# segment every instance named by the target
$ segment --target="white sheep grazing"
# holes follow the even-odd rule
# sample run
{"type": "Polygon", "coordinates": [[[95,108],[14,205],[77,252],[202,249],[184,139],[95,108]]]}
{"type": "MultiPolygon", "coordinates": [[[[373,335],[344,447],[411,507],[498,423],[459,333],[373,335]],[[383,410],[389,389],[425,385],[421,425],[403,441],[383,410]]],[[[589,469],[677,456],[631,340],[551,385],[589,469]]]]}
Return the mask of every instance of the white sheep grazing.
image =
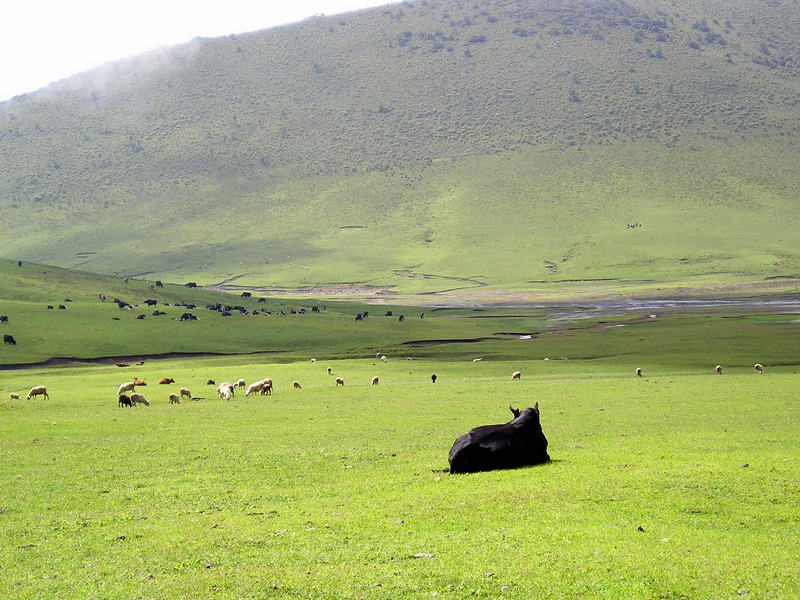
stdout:
{"type": "Polygon", "coordinates": [[[29,400],[34,397],[41,395],[44,395],[45,399],[49,399],[49,395],[48,395],[46,386],[33,386],[27,395],[27,399],[29,400]]]}
{"type": "Polygon", "coordinates": [[[310,361],[312,364],[316,363],[316,358],[311,358],[310,361]]]}
{"type": "Polygon", "coordinates": [[[381,355],[380,358],[381,361],[385,363],[388,360],[386,356],[385,355],[381,355]]]}
{"type": "Polygon", "coordinates": [[[763,374],[764,368],[762,364],[758,363],[757,362],[754,366],[755,371],[759,374],[763,374]]]}
{"type": "Polygon", "coordinates": [[[265,383],[260,391],[261,396],[262,395],[271,395],[272,391],[272,386],[271,379],[268,383],[265,383]]]}
{"type": "Polygon", "coordinates": [[[118,396],[127,392],[131,392],[135,391],[135,382],[131,381],[122,384],[119,386],[117,394],[118,396]]]}
{"type": "Polygon", "coordinates": [[[640,368],[636,368],[635,373],[637,377],[642,377],[642,369],[640,368]]]}
{"type": "Polygon", "coordinates": [[[264,385],[263,381],[258,381],[251,384],[248,387],[245,393],[245,396],[248,396],[254,393],[259,392],[263,389],[264,385]]]}
{"type": "Polygon", "coordinates": [[[300,382],[298,381],[294,381],[293,384],[294,389],[302,389],[302,386],[300,382]]]}
{"type": "Polygon", "coordinates": [[[343,386],[345,385],[345,381],[344,378],[340,377],[337,377],[335,380],[335,385],[338,386],[343,386]]]}
{"type": "Polygon", "coordinates": [[[183,397],[192,398],[192,395],[191,391],[187,388],[181,388],[180,391],[180,397],[183,397]]]}
{"type": "Polygon", "coordinates": [[[517,380],[521,379],[521,373],[520,371],[516,371],[512,373],[512,380],[517,380]]]}
{"type": "Polygon", "coordinates": [[[225,383],[220,384],[217,390],[219,397],[224,400],[229,401],[234,395],[234,384],[227,382],[223,382],[225,383]]]}
{"type": "Polygon", "coordinates": [[[720,375],[723,373],[723,369],[721,365],[716,365],[715,370],[716,373],[720,375]]]}
{"type": "Polygon", "coordinates": [[[477,358],[476,358],[471,361],[473,362],[480,362],[484,359],[481,357],[477,358]]]}
{"type": "Polygon", "coordinates": [[[244,389],[246,385],[246,381],[243,379],[239,379],[234,386],[235,387],[242,389],[244,389]]]}
{"type": "Polygon", "coordinates": [[[378,376],[374,376],[371,380],[371,385],[377,385],[379,382],[379,378],[378,376]]]}
{"type": "Polygon", "coordinates": [[[143,404],[149,407],[149,401],[145,397],[145,396],[139,393],[134,393],[129,396],[133,405],[139,404],[143,404]]]}
{"type": "Polygon", "coordinates": [[[13,400],[19,400],[20,398],[19,394],[15,393],[11,393],[10,395],[10,399],[13,400]]]}
{"type": "Polygon", "coordinates": [[[169,394],[169,403],[172,404],[180,404],[181,402],[180,397],[176,394],[173,393],[169,394]]]}

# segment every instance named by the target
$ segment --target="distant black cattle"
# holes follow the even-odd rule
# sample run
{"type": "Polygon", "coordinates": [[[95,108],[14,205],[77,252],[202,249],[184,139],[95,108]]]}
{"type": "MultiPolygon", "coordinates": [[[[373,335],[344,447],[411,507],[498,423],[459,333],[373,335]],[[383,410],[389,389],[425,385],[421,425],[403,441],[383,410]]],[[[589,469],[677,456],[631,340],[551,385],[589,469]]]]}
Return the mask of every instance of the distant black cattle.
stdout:
{"type": "Polygon", "coordinates": [[[153,299],[146,299],[143,303],[149,306],[154,306],[158,304],[157,300],[153,299]]]}
{"type": "Polygon", "coordinates": [[[58,306],[59,310],[67,310],[67,307],[65,305],[61,304],[58,306]]]}
{"type": "Polygon", "coordinates": [[[391,311],[387,311],[385,314],[385,316],[389,317],[393,316],[393,312],[391,311]]]}
{"type": "Polygon", "coordinates": [[[312,312],[315,313],[319,313],[320,311],[319,307],[317,306],[312,306],[312,312]]]}
{"type": "Polygon", "coordinates": [[[167,314],[168,313],[159,310],[155,310],[152,314],[152,316],[159,316],[167,314]]]}
{"type": "Polygon", "coordinates": [[[0,316],[0,323],[8,324],[9,320],[7,315],[4,315],[0,316]]]}
{"type": "Polygon", "coordinates": [[[71,302],[73,301],[69,298],[65,298],[64,301],[67,302],[71,302]]]}
{"type": "Polygon", "coordinates": [[[137,315],[137,320],[141,320],[145,319],[146,315],[142,314],[137,315]]]}
{"type": "Polygon", "coordinates": [[[3,340],[5,344],[14,345],[17,343],[13,336],[8,334],[4,334],[3,339],[3,340]]]}
{"type": "Polygon", "coordinates": [[[400,315],[399,318],[399,322],[403,322],[405,319],[404,315],[400,315]]]}
{"type": "Polygon", "coordinates": [[[361,313],[359,313],[355,315],[355,320],[357,321],[361,321],[363,318],[363,314],[361,313]]]}
{"type": "Polygon", "coordinates": [[[197,286],[198,285],[194,282],[189,282],[184,285],[187,287],[192,288],[196,288],[197,286]]]}
{"type": "Polygon", "coordinates": [[[257,300],[258,303],[264,303],[266,302],[266,298],[260,297],[257,300]]]}
{"type": "Polygon", "coordinates": [[[50,310],[54,309],[54,306],[52,305],[47,305],[47,309],[50,310]]]}
{"type": "Polygon", "coordinates": [[[244,298],[250,298],[252,294],[251,293],[251,292],[246,291],[241,293],[241,297],[244,298]]]}
{"type": "Polygon", "coordinates": [[[227,310],[224,310],[220,311],[222,316],[225,317],[229,317],[231,316],[231,312],[227,310]]]}
{"type": "Polygon", "coordinates": [[[533,407],[520,410],[509,407],[516,418],[505,424],[480,426],[457,438],[449,452],[450,473],[466,473],[515,468],[528,465],[542,464],[550,460],[547,450],[548,442],[542,431],[538,403],[533,407]]]}
{"type": "Polygon", "coordinates": [[[156,287],[161,288],[163,287],[163,283],[159,280],[156,280],[155,285],[156,287]]]}
{"type": "Polygon", "coordinates": [[[186,312],[185,311],[180,318],[181,321],[190,321],[197,320],[197,317],[190,313],[186,312]]]}

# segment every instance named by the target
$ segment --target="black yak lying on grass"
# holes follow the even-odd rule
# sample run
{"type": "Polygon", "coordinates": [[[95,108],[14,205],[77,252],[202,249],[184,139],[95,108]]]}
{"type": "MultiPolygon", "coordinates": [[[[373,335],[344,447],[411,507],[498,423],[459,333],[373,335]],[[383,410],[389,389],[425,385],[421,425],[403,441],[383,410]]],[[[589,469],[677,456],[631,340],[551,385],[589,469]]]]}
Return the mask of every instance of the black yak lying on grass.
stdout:
{"type": "Polygon", "coordinates": [[[449,452],[450,473],[467,473],[500,469],[507,469],[544,463],[550,460],[547,450],[548,442],[541,429],[538,402],[534,407],[521,410],[509,407],[516,418],[505,424],[481,426],[473,429],[456,440],[449,452]]]}

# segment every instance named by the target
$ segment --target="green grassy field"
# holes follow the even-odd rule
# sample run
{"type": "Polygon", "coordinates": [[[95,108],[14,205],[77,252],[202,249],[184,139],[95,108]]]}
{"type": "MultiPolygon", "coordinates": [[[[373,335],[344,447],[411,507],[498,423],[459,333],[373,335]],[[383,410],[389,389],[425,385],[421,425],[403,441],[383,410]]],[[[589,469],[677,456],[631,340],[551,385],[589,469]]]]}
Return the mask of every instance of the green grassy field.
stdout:
{"type": "Polygon", "coordinates": [[[3,373],[0,394],[20,391],[24,399],[0,402],[0,438],[4,459],[0,464],[0,595],[5,598],[425,598],[651,598],[655,599],[794,598],[800,593],[797,553],[799,457],[796,367],[769,367],[763,376],[741,367],[718,377],[708,370],[652,366],[640,380],[628,368],[591,361],[538,361],[344,360],[278,364],[249,357],[150,361],[137,372],[152,383],[141,389],[153,403],[148,407],[118,409],[114,393],[124,376],[111,365],[33,369],[3,373]],[[527,407],[538,400],[553,462],[539,467],[462,476],[447,475],[447,451],[455,438],[475,425],[507,421],[509,404],[527,407]],[[277,385],[273,396],[216,400],[205,379],[254,379],[271,376],[277,385]],[[207,400],[168,406],[167,393],[184,384],[207,400]],[[34,384],[48,384],[51,400],[24,400],[25,389],[34,384]],[[326,368],[347,379],[345,388],[335,388],[326,368]],[[152,386],[155,377],[174,376],[176,386],[152,386]],[[511,371],[522,369],[522,381],[510,381],[511,371]],[[373,374],[382,377],[379,386],[368,385],[373,374]],[[290,389],[294,379],[303,382],[303,390],[290,389]]]}
{"type": "Polygon", "coordinates": [[[0,313],[10,317],[0,331],[13,334],[19,343],[0,346],[0,598],[165,598],[595,598],[710,599],[744,597],[791,599],[800,594],[797,548],[798,454],[797,373],[800,368],[797,307],[765,305],[627,310],[528,306],[451,308],[388,306],[314,299],[249,299],[172,284],[151,288],[149,283],[0,260],[0,313]],[[457,436],[475,426],[509,420],[508,405],[528,407],[539,401],[552,463],[537,467],[464,476],[447,474],[447,452],[457,436]],[[183,323],[174,319],[187,309],[162,303],[218,301],[274,311],[272,315],[226,316],[198,307],[199,321],[183,323]],[[207,381],[255,380],[272,377],[274,395],[220,401],[207,381]],[[144,378],[149,407],[118,408],[115,389],[134,377],[144,378]],[[153,318],[150,308],[125,311],[96,297],[100,292],[136,303],[154,297],[167,315],[153,318]],[[184,386],[203,399],[169,406],[166,396],[184,386]],[[108,356],[146,357],[143,364],[119,369],[108,356]],[[97,363],[34,364],[52,357],[99,359],[97,363]],[[33,385],[47,385],[51,399],[24,399],[33,385]],[[149,355],[191,352],[224,354],[159,360],[149,355]],[[290,310],[316,305],[324,310],[293,315],[290,310]],[[161,377],[175,378],[175,386],[156,385],[161,377]],[[353,315],[366,309],[370,317],[356,323],[353,315]],[[763,376],[753,371],[755,361],[767,366],[763,376]],[[345,387],[335,387],[334,376],[345,377],[345,387]],[[45,309],[63,302],[68,310],[45,309]]]}

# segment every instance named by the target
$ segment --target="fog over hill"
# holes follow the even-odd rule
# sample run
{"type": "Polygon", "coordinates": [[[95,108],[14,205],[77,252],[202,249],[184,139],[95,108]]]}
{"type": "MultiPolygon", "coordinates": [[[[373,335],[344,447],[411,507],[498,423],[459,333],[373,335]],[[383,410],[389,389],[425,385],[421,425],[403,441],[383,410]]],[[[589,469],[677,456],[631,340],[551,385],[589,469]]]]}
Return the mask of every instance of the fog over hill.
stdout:
{"type": "Polygon", "coordinates": [[[493,285],[515,288],[574,279],[637,279],[686,283],[800,275],[800,235],[796,232],[800,95],[800,5],[794,1],[598,0],[421,0],[304,22],[255,33],[207,39],[110,64],[0,105],[0,191],[2,254],[102,272],[153,273],[163,279],[189,277],[208,284],[236,278],[237,283],[287,287],[351,284],[417,290],[493,285]]]}

